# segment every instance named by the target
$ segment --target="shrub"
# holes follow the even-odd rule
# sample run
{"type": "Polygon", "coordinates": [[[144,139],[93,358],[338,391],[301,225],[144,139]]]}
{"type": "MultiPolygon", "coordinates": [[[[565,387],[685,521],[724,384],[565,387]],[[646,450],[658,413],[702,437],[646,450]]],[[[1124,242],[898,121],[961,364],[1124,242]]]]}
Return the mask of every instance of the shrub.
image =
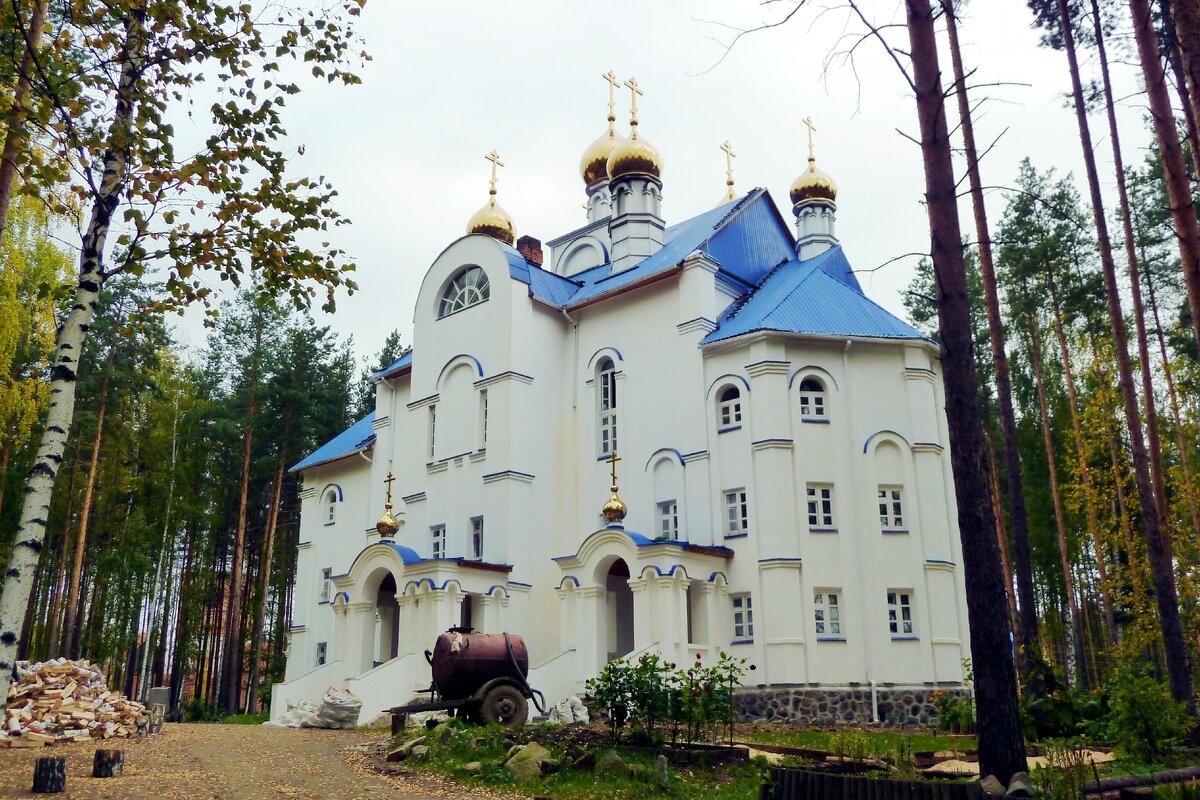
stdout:
{"type": "Polygon", "coordinates": [[[1042,743],[1041,749],[1047,760],[1045,766],[1035,769],[1033,776],[1039,787],[1041,796],[1047,800],[1084,800],[1084,785],[1088,778],[1088,770],[1091,762],[1087,754],[1084,739],[1051,739],[1042,743]]]}
{"type": "Polygon", "coordinates": [[[1174,701],[1167,686],[1140,668],[1121,666],[1113,674],[1108,686],[1109,708],[1107,719],[1107,733],[1121,754],[1148,763],[1156,763],[1165,752],[1180,743],[1188,733],[1189,725],[1185,705],[1174,701]]]}

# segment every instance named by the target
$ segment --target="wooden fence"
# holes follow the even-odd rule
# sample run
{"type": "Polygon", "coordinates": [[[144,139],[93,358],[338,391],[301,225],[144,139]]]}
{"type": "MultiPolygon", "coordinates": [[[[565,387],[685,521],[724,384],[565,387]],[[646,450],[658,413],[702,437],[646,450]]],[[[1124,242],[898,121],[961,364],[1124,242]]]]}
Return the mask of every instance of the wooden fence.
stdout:
{"type": "Polygon", "coordinates": [[[758,800],[981,800],[982,793],[978,782],[914,781],[879,779],[775,766],[767,767],[758,800]]]}

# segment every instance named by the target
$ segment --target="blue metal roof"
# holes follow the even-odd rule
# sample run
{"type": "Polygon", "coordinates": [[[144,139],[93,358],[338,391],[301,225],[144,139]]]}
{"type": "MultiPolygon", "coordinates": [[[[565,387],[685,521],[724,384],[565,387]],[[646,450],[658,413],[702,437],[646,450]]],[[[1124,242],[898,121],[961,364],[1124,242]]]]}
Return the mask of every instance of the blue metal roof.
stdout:
{"type": "Polygon", "coordinates": [[[403,368],[411,365],[413,357],[411,346],[403,355],[391,364],[375,373],[370,376],[370,380],[378,380],[384,376],[403,368]]]}
{"type": "Polygon", "coordinates": [[[324,444],[305,458],[291,467],[289,472],[293,472],[339,459],[370,447],[375,441],[375,434],[372,426],[375,414],[371,412],[324,444]]]}
{"type": "Polygon", "coordinates": [[[519,252],[511,247],[501,243],[501,247],[505,254],[509,264],[510,277],[529,286],[531,296],[550,305],[561,308],[569,301],[573,294],[579,290],[581,284],[575,281],[545,270],[537,266],[529,264],[519,252]]]}
{"type": "Polygon", "coordinates": [[[388,544],[395,550],[405,565],[409,565],[419,563],[425,560],[421,558],[417,552],[411,548],[397,543],[394,539],[382,538],[379,541],[380,544],[388,544]]]}
{"type": "Polygon", "coordinates": [[[702,345],[757,331],[767,330],[817,335],[904,339],[927,339],[919,331],[897,318],[835,275],[849,274],[850,268],[840,245],[802,262],[792,260],[777,266],[749,296],[730,305],[718,321],[718,328],[703,338],[702,345]]]}

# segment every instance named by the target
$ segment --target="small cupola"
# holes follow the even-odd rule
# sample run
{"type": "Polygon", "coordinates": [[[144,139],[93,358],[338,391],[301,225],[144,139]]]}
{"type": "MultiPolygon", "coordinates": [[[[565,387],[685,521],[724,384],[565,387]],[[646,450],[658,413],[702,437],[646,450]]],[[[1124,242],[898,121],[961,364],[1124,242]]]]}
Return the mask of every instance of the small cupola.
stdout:
{"type": "Polygon", "coordinates": [[[608,124],[607,130],[587,147],[580,159],[580,172],[588,198],[587,207],[589,223],[598,221],[610,215],[612,210],[612,200],[609,186],[608,159],[622,140],[615,130],[615,93],[618,83],[614,71],[610,70],[602,76],[609,83],[608,124]]]}
{"type": "Polygon", "coordinates": [[[807,169],[793,181],[789,193],[796,219],[797,242],[796,246],[798,258],[802,261],[822,253],[837,243],[835,231],[837,187],[836,182],[827,174],[816,166],[813,144],[814,125],[810,116],[803,121],[808,129],[809,152],[807,169]]]}
{"type": "Polygon", "coordinates": [[[662,159],[657,149],[638,132],[637,99],[643,92],[634,76],[623,84],[631,90],[630,136],[619,142],[610,155],[606,164],[613,207],[609,227],[612,267],[614,274],[629,269],[662,247],[665,225],[661,213],[662,159]]]}
{"type": "Polygon", "coordinates": [[[484,234],[512,246],[515,240],[515,226],[511,217],[496,201],[497,187],[497,167],[505,166],[494,148],[485,158],[492,163],[488,202],[471,216],[466,228],[467,234],[484,234]]]}

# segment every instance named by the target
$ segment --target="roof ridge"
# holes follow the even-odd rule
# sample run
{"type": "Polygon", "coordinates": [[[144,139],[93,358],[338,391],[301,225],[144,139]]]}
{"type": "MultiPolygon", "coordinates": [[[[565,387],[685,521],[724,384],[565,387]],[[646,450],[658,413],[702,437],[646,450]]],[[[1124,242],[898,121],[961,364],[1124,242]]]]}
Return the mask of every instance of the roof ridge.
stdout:
{"type": "Polygon", "coordinates": [[[725,318],[728,320],[734,319],[759,292],[785,265],[792,263],[801,263],[791,259],[784,259],[766,273],[757,285],[749,292],[734,302],[732,312],[725,318]]]}

